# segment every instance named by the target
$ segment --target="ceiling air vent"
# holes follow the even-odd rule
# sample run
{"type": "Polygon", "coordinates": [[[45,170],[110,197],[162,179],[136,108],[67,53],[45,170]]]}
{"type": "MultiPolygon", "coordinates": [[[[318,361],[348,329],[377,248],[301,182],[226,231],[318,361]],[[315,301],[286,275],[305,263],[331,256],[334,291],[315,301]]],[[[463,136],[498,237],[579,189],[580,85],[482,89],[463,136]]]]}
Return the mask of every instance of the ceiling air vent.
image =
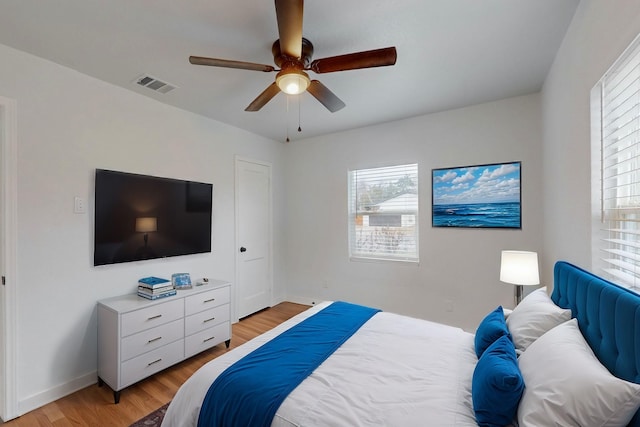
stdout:
{"type": "Polygon", "coordinates": [[[146,87],[160,93],[164,94],[176,88],[177,86],[162,81],[154,77],[148,75],[144,75],[137,78],[135,82],[139,85],[146,87]]]}

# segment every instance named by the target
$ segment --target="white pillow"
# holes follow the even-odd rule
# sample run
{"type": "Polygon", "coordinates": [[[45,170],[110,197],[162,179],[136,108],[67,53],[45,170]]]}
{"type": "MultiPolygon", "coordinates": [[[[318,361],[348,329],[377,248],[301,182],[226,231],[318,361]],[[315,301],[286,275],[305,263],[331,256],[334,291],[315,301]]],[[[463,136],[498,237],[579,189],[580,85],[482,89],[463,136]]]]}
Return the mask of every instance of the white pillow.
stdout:
{"type": "Polygon", "coordinates": [[[520,427],[538,426],[626,426],[640,406],[640,385],[628,382],[613,376],[598,360],[580,332],[576,319],[572,319],[548,332],[533,343],[529,347],[519,358],[519,365],[525,384],[525,390],[519,405],[517,416],[520,427]]]}
{"type": "Polygon", "coordinates": [[[539,288],[527,295],[513,310],[507,318],[506,322],[516,348],[516,353],[521,354],[533,342],[547,331],[560,324],[565,322],[571,318],[571,310],[558,307],[551,299],[547,293],[545,288],[539,288]]]}

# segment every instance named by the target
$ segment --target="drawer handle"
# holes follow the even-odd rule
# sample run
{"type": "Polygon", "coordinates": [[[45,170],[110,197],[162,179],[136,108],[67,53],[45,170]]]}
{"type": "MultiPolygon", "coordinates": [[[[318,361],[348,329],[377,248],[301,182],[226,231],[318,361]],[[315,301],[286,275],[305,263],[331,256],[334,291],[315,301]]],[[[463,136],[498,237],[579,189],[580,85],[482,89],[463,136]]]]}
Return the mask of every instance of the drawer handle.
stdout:
{"type": "Polygon", "coordinates": [[[207,342],[211,340],[215,339],[215,336],[208,338],[203,340],[203,342],[207,342]]]}
{"type": "Polygon", "coordinates": [[[162,361],[162,358],[161,358],[159,359],[158,359],[152,362],[148,363],[148,367],[149,366],[153,365],[162,361]]]}
{"type": "Polygon", "coordinates": [[[207,319],[202,322],[205,323],[215,320],[215,317],[213,317],[208,319],[207,319]]]}
{"type": "Polygon", "coordinates": [[[162,339],[161,335],[160,337],[157,337],[153,339],[148,340],[148,343],[151,343],[162,339]]]}
{"type": "Polygon", "coordinates": [[[148,320],[153,320],[159,318],[163,317],[162,316],[162,314],[159,314],[148,318],[148,320]]]}
{"type": "Polygon", "coordinates": [[[204,303],[207,303],[215,301],[215,298],[210,298],[212,299],[205,300],[204,303]]]}

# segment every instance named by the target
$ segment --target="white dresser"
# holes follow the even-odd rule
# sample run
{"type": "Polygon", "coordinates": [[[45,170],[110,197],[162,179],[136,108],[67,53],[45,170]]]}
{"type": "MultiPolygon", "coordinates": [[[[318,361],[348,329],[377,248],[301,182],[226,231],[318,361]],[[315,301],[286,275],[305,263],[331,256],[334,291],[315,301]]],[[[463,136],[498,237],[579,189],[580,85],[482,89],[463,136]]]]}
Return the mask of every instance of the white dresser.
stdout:
{"type": "Polygon", "coordinates": [[[98,384],[107,383],[114,392],[115,403],[119,402],[121,390],[155,373],[224,341],[229,348],[231,336],[230,311],[230,283],[218,280],[210,280],[209,284],[177,291],[177,295],[153,301],[131,294],[106,299],[98,302],[98,384]]]}

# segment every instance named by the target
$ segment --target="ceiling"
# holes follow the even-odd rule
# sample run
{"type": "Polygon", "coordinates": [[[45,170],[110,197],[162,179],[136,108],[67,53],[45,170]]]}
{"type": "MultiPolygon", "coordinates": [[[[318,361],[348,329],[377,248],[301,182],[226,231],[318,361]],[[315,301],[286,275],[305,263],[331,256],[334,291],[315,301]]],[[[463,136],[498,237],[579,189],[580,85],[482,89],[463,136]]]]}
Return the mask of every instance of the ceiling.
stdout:
{"type": "Polygon", "coordinates": [[[347,104],[342,110],[332,114],[307,92],[297,97],[279,94],[258,112],[244,112],[245,107],[276,79],[274,73],[192,65],[187,61],[190,55],[220,58],[273,65],[271,46],[278,36],[274,2],[265,0],[152,0],[1,0],[0,5],[0,43],[30,53],[160,101],[278,141],[301,139],[535,92],[539,91],[580,0],[315,0],[304,3],[303,36],[314,44],[314,59],[391,46],[397,47],[396,66],[309,75],[319,80],[347,104]],[[178,87],[165,95],[134,83],[144,73],[178,87]]]}

